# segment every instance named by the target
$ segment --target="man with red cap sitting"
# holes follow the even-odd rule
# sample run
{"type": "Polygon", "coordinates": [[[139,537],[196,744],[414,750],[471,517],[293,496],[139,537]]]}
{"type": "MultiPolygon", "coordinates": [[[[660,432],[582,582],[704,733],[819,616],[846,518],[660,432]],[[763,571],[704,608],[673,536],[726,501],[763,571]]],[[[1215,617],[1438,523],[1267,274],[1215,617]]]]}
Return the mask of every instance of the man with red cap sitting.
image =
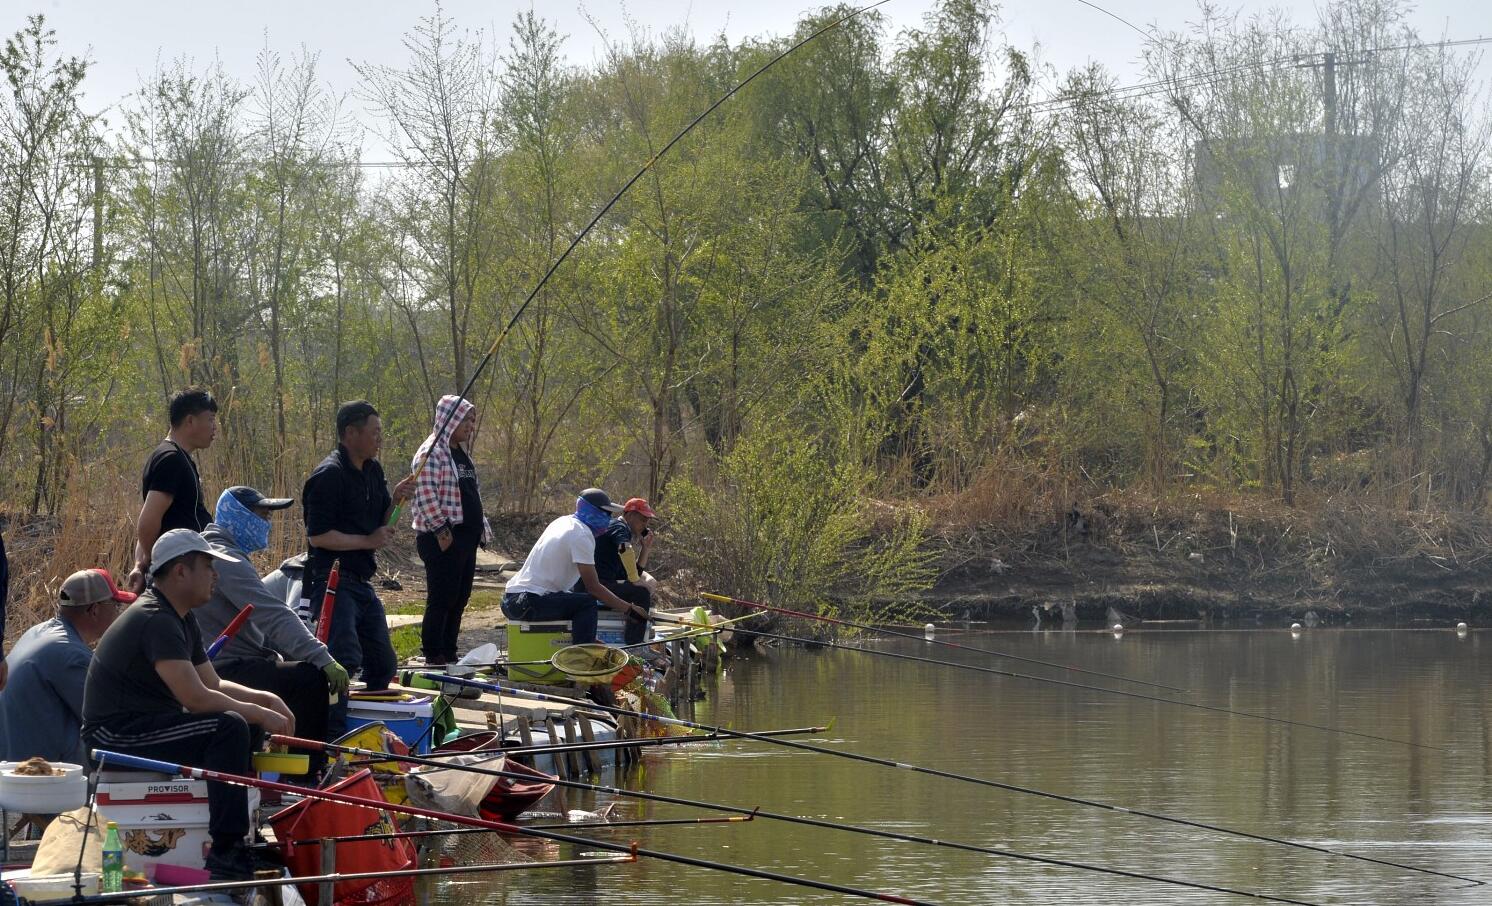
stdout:
{"type": "MultiPolygon", "coordinates": [[[[595,568],[599,581],[616,596],[636,608],[627,612],[623,639],[628,645],[644,641],[656,581],[644,569],[654,539],[648,526],[656,514],[646,499],[634,496],[622,506],[620,518],[613,518],[608,526],[597,536],[595,544],[595,568]]],[[[574,591],[584,591],[583,587],[578,583],[574,591]]]]}
{"type": "Polygon", "coordinates": [[[604,491],[590,487],[577,498],[575,513],[555,519],[546,528],[525,559],[517,574],[507,582],[501,608],[507,619],[521,621],[570,620],[573,644],[596,642],[598,605],[646,620],[646,611],[622,599],[598,578],[596,560],[596,538],[609,529],[621,507],[613,503],[604,491]]]}
{"type": "Polygon", "coordinates": [[[136,595],[118,588],[108,572],[99,568],[76,571],[63,582],[58,595],[56,616],[25,631],[10,653],[10,679],[0,697],[0,759],[18,762],[37,755],[51,762],[89,765],[81,735],[85,680],[95,644],[125,606],[135,601],[136,595]]]}

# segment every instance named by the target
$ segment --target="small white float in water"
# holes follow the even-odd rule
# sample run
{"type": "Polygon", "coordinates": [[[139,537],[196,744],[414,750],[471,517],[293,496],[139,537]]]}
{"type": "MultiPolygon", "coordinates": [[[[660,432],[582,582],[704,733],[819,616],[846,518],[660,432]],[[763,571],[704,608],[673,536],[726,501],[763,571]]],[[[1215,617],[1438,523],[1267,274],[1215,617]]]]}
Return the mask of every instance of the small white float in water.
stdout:
{"type": "Polygon", "coordinates": [[[1300,623],[1296,622],[1291,624],[1290,628],[1291,632],[1295,633],[1299,633],[1303,628],[1300,623]]]}
{"type": "Polygon", "coordinates": [[[926,640],[933,640],[935,633],[935,624],[931,623],[927,623],[924,627],[924,636],[926,640]]]}
{"type": "Polygon", "coordinates": [[[1124,630],[1124,626],[1120,623],[1115,623],[1112,627],[1112,631],[1116,633],[1122,633],[1124,630]]]}
{"type": "Polygon", "coordinates": [[[1456,627],[1457,632],[1467,632],[1469,628],[1467,623],[1463,622],[1459,622],[1456,627]]]}

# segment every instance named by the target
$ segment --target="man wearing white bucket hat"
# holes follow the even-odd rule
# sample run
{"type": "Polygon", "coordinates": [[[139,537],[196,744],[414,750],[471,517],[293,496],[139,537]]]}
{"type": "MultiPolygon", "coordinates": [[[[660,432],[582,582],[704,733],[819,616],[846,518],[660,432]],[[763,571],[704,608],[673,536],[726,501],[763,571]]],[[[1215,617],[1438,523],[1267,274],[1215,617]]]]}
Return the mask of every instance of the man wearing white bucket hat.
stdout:
{"type": "MultiPolygon", "coordinates": [[[[242,775],[251,773],[251,754],[263,732],[294,734],[293,714],[277,696],[219,679],[206,655],[202,634],[192,611],[210,600],[216,580],[215,561],[237,563],[238,559],[214,550],[200,534],[189,529],[174,529],[160,536],[151,551],[152,585],[103,635],[88,672],[84,700],[83,740],[91,747],[242,775]]],[[[213,842],[205,866],[215,880],[244,880],[253,876],[254,864],[244,841],[251,827],[245,788],[208,781],[209,833],[213,842]]]]}
{"type": "Polygon", "coordinates": [[[88,765],[81,732],[85,680],[95,644],[126,605],[135,601],[136,595],[118,588],[107,570],[89,569],[73,573],[60,587],[56,616],[25,631],[10,654],[10,680],[0,696],[0,759],[17,762],[37,755],[49,761],[88,765]]]}

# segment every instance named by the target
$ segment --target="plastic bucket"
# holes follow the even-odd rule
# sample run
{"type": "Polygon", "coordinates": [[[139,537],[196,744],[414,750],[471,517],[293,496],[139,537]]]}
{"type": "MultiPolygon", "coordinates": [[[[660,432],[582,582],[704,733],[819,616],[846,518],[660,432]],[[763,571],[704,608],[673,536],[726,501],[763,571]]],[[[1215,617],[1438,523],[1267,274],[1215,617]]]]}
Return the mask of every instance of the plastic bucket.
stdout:
{"type": "MultiPolygon", "coordinates": [[[[307,798],[274,814],[269,820],[278,840],[285,843],[334,837],[385,834],[397,831],[392,815],[381,809],[307,798]]],[[[336,870],[340,873],[353,873],[409,870],[415,866],[416,851],[409,838],[340,842],[336,849],[336,870]]],[[[407,877],[396,879],[357,880],[336,882],[333,897],[336,903],[363,906],[388,906],[407,901],[413,896],[413,879],[407,877]]],[[[287,846],[285,864],[295,877],[321,874],[321,847],[309,845],[287,846]]],[[[333,792],[375,800],[381,799],[381,793],[369,770],[363,769],[327,789],[333,792]]],[[[307,885],[300,889],[309,902],[316,897],[315,886],[307,885]]]]}

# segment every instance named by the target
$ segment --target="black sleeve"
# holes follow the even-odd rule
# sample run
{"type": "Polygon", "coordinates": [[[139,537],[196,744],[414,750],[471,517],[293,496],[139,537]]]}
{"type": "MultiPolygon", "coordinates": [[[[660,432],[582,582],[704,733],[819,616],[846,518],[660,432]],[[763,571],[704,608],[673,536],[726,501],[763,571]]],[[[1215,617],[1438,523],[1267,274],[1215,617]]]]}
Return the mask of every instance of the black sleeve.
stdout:
{"type": "Polygon", "coordinates": [[[160,457],[151,463],[145,474],[143,484],[146,492],[158,491],[172,495],[173,498],[181,493],[182,488],[191,486],[196,480],[190,462],[186,461],[184,454],[175,453],[160,457]]]}
{"type": "Polygon", "coordinates": [[[338,509],[337,502],[337,476],[330,470],[318,470],[313,472],[304,485],[302,495],[302,502],[307,537],[313,537],[335,529],[338,509]]]}
{"type": "MultiPolygon", "coordinates": [[[[145,659],[153,665],[162,661],[183,660],[199,663],[195,658],[187,634],[183,629],[181,623],[167,614],[162,613],[152,617],[144,627],[140,635],[140,650],[145,659]]],[[[200,636],[198,646],[200,650],[200,636]]]]}
{"type": "Polygon", "coordinates": [[[195,667],[208,661],[200,628],[195,618],[195,614],[189,613],[184,621],[187,629],[187,644],[191,651],[191,661],[195,667]]]}

